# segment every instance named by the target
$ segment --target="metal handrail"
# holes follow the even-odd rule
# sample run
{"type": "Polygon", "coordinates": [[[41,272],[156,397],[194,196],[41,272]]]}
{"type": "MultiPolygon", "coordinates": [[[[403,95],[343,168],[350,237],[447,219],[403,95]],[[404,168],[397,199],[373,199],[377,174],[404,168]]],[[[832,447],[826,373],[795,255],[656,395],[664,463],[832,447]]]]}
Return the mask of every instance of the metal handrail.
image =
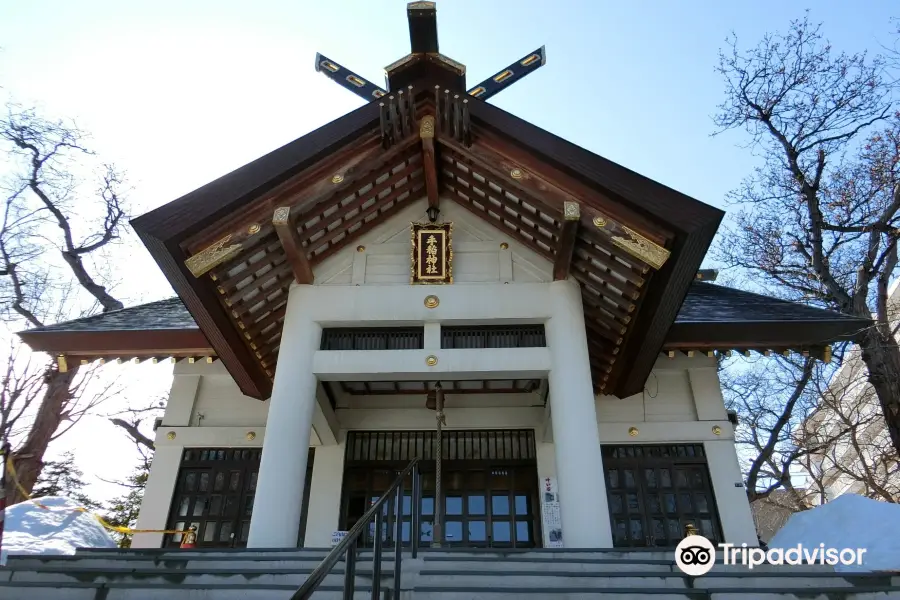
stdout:
{"type": "Polygon", "coordinates": [[[411,516],[411,550],[413,559],[417,556],[419,537],[419,498],[419,472],[418,468],[419,458],[415,458],[403,469],[388,489],[351,528],[341,542],[335,546],[292,596],[290,600],[308,600],[341,557],[346,553],[344,586],[343,595],[345,600],[352,600],[355,592],[355,573],[357,541],[374,518],[375,522],[372,583],[372,600],[378,600],[380,593],[382,530],[383,525],[382,508],[396,490],[396,519],[395,554],[392,596],[393,600],[399,600],[402,556],[402,535],[403,481],[407,474],[412,473],[411,516]]]}

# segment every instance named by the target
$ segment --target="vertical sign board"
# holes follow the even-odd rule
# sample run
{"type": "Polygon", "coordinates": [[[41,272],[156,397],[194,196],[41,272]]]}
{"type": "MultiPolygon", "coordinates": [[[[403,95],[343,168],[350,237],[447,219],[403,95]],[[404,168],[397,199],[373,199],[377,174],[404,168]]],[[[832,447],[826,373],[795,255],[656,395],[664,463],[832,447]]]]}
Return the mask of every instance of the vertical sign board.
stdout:
{"type": "Polygon", "coordinates": [[[560,548],[564,547],[563,540],[558,492],[557,491],[557,483],[555,477],[544,477],[541,483],[541,510],[542,518],[543,542],[545,548],[560,548]]]}
{"type": "Polygon", "coordinates": [[[334,547],[341,543],[346,536],[349,531],[334,531],[332,535],[331,546],[334,547]]]}
{"type": "Polygon", "coordinates": [[[452,260],[453,256],[451,239],[452,223],[431,223],[427,224],[411,223],[411,263],[410,284],[449,284],[453,283],[452,272],[452,260]]]}

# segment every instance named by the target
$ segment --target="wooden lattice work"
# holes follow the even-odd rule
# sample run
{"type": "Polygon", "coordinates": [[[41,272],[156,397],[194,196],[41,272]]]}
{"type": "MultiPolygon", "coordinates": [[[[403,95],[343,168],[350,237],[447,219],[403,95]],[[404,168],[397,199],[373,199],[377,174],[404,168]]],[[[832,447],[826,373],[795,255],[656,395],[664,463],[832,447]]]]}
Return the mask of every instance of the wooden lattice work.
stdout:
{"type": "MultiPolygon", "coordinates": [[[[290,225],[296,228],[303,252],[311,265],[320,263],[407,205],[421,197],[424,186],[420,151],[408,142],[385,154],[388,159],[378,167],[361,174],[352,189],[294,208],[296,215],[290,225]]],[[[260,227],[252,242],[233,258],[209,271],[221,300],[256,357],[269,376],[273,376],[279,347],[289,288],[294,274],[283,246],[272,224],[260,227]]]]}
{"type": "MultiPolygon", "coordinates": [[[[604,388],[616,361],[650,271],[648,265],[627,255],[589,227],[578,227],[571,263],[571,275],[581,284],[594,384],[599,391],[604,388]]],[[[563,225],[562,206],[554,207],[544,200],[518,189],[512,190],[512,184],[478,166],[478,161],[466,157],[459,151],[444,147],[441,153],[442,188],[450,192],[453,199],[468,210],[516,239],[551,262],[555,262],[560,244],[559,233],[563,225]]]]}
{"type": "MultiPolygon", "coordinates": [[[[381,115],[378,135],[364,134],[354,154],[349,145],[337,150],[327,159],[329,167],[310,167],[306,176],[287,181],[251,207],[243,218],[233,217],[229,223],[218,222],[185,244],[192,256],[230,232],[234,235],[222,245],[239,240],[239,251],[207,271],[225,310],[267,376],[273,378],[290,284],[307,272],[312,283],[312,269],[407,205],[426,196],[431,207],[444,197],[452,200],[554,264],[554,278],[574,277],[581,284],[594,386],[599,392],[607,388],[653,271],[650,264],[614,244],[614,234],[622,235],[621,207],[613,207],[619,221],[608,215],[609,198],[579,187],[580,196],[565,189],[554,170],[541,175],[535,161],[518,155],[498,141],[496,132],[484,130],[470,120],[463,102],[439,100],[442,110],[435,112],[433,91],[410,103],[381,115]],[[277,207],[274,227],[269,216],[277,207]],[[567,213],[575,204],[575,217],[567,213]],[[595,226],[598,220],[610,226],[595,226]]],[[[665,243],[665,233],[634,220],[654,244],[665,243]]]]}

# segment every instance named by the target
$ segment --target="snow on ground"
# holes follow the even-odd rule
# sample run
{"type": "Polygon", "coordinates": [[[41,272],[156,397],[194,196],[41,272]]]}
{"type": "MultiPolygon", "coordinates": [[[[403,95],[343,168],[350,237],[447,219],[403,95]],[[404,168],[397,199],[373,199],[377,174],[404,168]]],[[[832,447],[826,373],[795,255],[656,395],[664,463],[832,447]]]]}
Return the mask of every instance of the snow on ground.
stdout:
{"type": "Polygon", "coordinates": [[[844,494],[832,501],[809,510],[793,514],[785,525],[768,544],[770,549],[779,548],[787,549],[802,544],[803,548],[816,549],[823,543],[826,548],[862,548],[866,549],[861,566],[836,564],[835,571],[900,571],[900,505],[877,501],[854,494],[844,494]]]}
{"type": "Polygon", "coordinates": [[[74,554],[77,548],[112,548],[118,545],[107,531],[91,515],[66,509],[78,508],[79,504],[65,497],[47,497],[39,499],[40,503],[53,509],[45,510],[28,501],[13,505],[7,509],[0,556],[0,564],[5,564],[7,555],[12,554],[74,554]]]}

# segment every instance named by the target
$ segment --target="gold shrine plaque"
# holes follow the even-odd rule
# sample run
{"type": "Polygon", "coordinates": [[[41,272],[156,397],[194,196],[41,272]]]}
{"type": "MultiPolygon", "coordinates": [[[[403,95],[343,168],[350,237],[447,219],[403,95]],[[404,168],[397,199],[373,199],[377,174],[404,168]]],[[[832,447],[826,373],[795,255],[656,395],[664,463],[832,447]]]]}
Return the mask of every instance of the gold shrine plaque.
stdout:
{"type": "Polygon", "coordinates": [[[452,223],[441,223],[431,224],[411,223],[411,284],[452,284],[452,260],[453,256],[451,239],[452,229],[452,223]]]}

